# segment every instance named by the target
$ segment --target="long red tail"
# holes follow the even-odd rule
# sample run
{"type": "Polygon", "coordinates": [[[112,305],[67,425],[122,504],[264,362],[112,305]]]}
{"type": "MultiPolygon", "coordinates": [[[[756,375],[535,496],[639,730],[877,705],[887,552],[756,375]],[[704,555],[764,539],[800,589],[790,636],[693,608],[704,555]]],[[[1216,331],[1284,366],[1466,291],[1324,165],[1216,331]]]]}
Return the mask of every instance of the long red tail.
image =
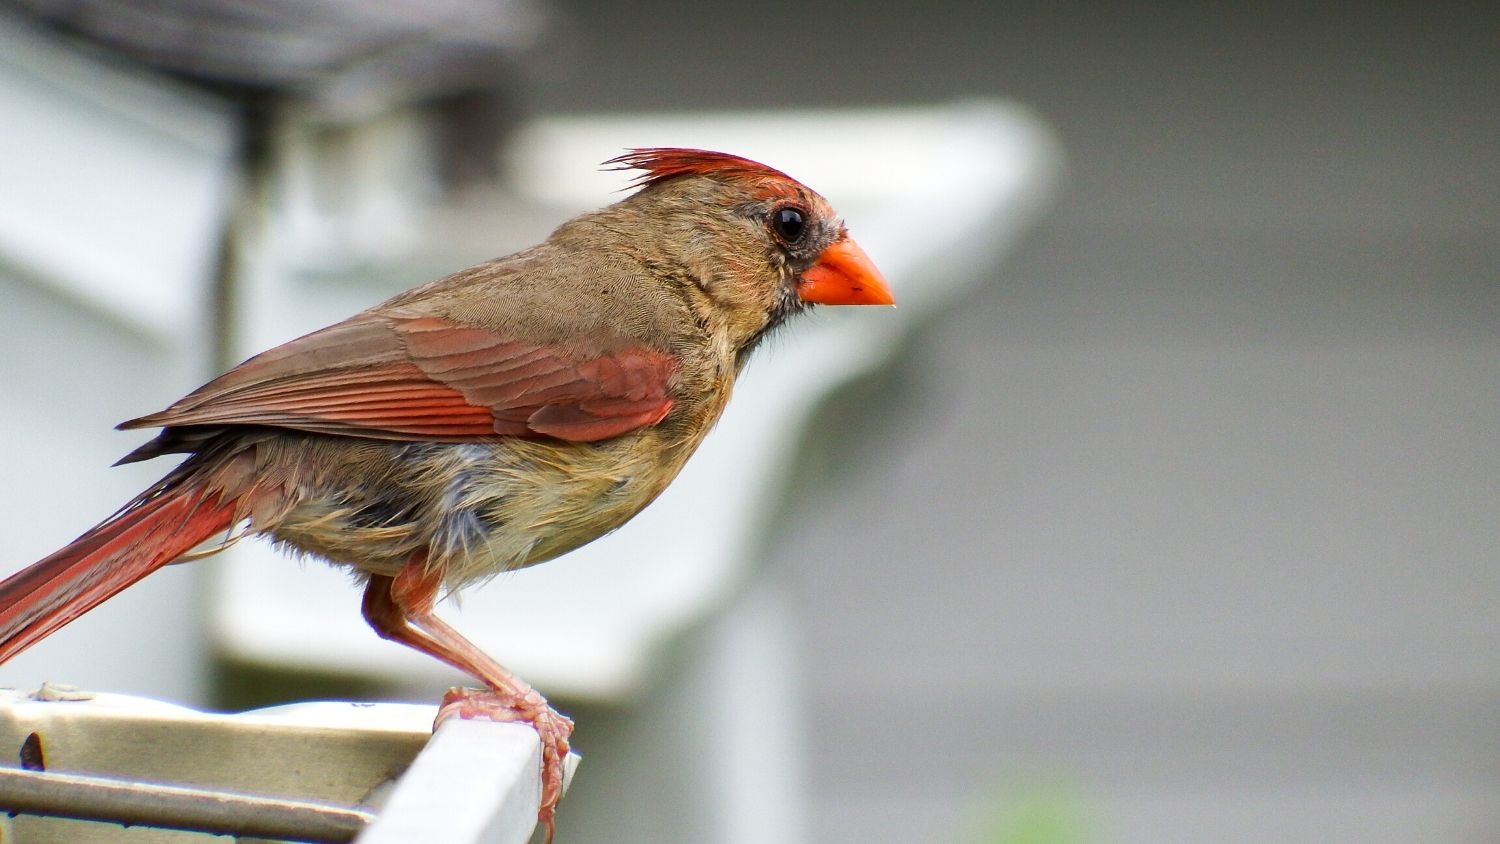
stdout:
{"type": "Polygon", "coordinates": [[[234,499],[222,500],[218,492],[205,491],[192,477],[166,481],[62,549],[0,582],[0,664],[6,661],[155,570],[175,560],[205,540],[230,527],[236,510],[234,499]]]}

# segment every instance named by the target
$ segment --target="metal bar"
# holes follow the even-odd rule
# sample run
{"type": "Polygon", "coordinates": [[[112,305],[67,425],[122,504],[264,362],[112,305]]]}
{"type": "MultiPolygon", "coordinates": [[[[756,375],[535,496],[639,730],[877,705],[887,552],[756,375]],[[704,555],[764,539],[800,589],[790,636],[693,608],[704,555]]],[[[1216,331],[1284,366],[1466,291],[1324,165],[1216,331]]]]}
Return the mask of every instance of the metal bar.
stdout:
{"type": "MultiPolygon", "coordinates": [[[[536,731],[527,724],[448,718],[441,723],[432,738],[400,780],[375,821],[358,839],[358,844],[408,844],[422,840],[449,844],[526,844],[536,825],[540,793],[541,750],[536,731]]],[[[569,767],[576,763],[576,757],[570,754],[569,767]]]]}
{"type": "Polygon", "coordinates": [[[0,811],[230,835],[253,836],[304,842],[350,842],[374,819],[374,813],[348,806],[178,786],[133,782],[104,777],[0,768],[0,811]]]}

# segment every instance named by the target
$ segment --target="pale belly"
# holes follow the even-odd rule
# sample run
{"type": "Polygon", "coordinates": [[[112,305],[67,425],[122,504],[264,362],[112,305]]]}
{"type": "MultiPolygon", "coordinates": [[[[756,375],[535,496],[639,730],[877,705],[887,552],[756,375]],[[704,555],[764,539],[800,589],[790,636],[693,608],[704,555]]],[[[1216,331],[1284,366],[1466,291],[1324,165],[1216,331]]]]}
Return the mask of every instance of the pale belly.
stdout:
{"type": "Polygon", "coordinates": [[[651,502],[675,476],[698,442],[667,443],[657,436],[636,436],[560,449],[537,441],[513,440],[491,443],[329,443],[339,459],[315,477],[288,478],[296,504],[277,516],[251,527],[276,541],[367,573],[394,575],[407,560],[425,556],[426,565],[442,567],[445,586],[452,591],[497,574],[548,560],[618,528],[651,502]]]}

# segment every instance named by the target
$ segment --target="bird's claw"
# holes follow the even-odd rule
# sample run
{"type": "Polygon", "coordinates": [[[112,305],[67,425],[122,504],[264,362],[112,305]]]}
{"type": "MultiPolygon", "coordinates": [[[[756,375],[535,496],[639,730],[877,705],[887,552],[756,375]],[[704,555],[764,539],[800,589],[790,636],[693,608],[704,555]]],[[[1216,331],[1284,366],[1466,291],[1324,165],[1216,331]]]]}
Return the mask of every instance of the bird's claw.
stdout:
{"type": "Polygon", "coordinates": [[[454,687],[443,696],[435,722],[435,727],[449,718],[455,717],[465,720],[482,719],[501,722],[520,722],[529,724],[537,731],[542,748],[541,793],[538,822],[545,830],[544,841],[548,844],[553,840],[555,808],[562,797],[564,762],[570,750],[569,740],[573,727],[573,721],[552,708],[542,696],[534,690],[520,698],[497,690],[454,687]]]}

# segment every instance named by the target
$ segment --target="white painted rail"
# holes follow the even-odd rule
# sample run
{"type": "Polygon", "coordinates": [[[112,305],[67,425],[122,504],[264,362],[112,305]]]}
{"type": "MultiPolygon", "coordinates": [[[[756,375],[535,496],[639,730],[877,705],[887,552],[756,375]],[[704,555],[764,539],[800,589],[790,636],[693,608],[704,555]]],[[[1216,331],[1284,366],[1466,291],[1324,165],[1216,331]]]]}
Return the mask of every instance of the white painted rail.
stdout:
{"type": "MultiPolygon", "coordinates": [[[[450,844],[523,844],[533,836],[540,795],[540,746],[535,731],[523,724],[450,720],[430,734],[435,706],[317,701],[235,714],[204,713],[149,699],[48,687],[32,694],[0,689],[0,759],[18,760],[0,767],[0,841],[30,844],[179,844],[200,838],[206,842],[228,835],[273,840],[375,844],[440,841],[450,844]]],[[[571,773],[579,758],[570,754],[566,770],[571,773]]]]}
{"type": "MultiPolygon", "coordinates": [[[[439,841],[457,844],[524,844],[532,838],[540,799],[540,745],[535,730],[524,724],[450,719],[444,722],[395,787],[375,821],[357,838],[357,844],[406,844],[417,841],[439,841]]],[[[567,767],[569,772],[577,765],[578,756],[570,754],[567,767]]]]}

